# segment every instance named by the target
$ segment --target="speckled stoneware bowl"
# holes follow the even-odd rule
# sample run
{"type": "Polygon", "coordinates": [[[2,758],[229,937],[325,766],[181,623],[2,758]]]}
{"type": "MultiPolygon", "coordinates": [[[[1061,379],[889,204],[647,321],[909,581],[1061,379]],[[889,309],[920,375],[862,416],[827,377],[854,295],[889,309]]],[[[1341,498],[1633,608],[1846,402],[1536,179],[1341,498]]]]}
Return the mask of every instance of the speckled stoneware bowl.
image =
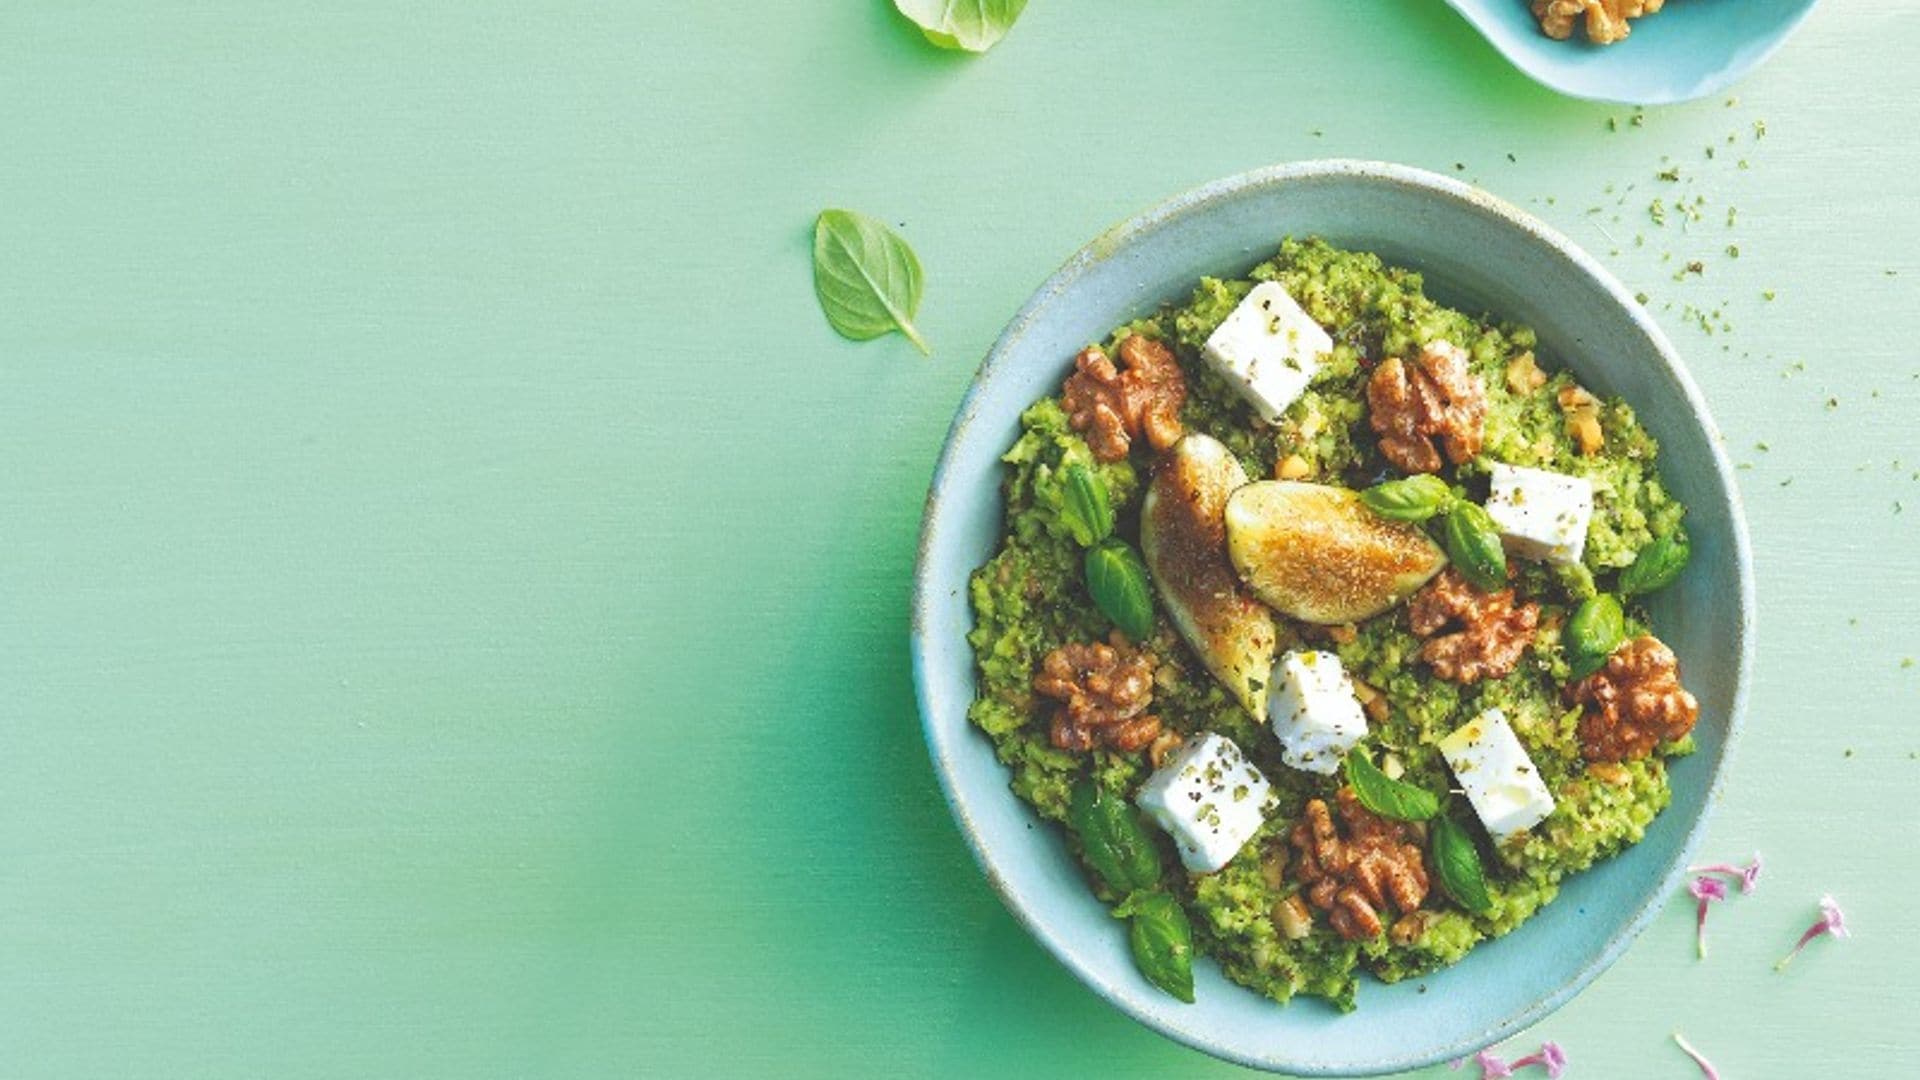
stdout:
{"type": "Polygon", "coordinates": [[[1529,0],[1448,0],[1494,47],[1531,78],[1562,93],[1588,99],[1646,105],[1686,101],[1722,91],[1770,57],[1812,11],[1816,0],[1670,0],[1658,14],[1633,21],[1630,37],[1609,46],[1592,46],[1578,30],[1570,41],[1557,41],[1544,36],[1532,15],[1529,0]]]}
{"type": "Polygon", "coordinates": [[[1097,993],[1152,1028],[1193,1047],[1250,1066],[1312,1076],[1367,1075],[1415,1067],[1473,1052],[1539,1021],[1612,963],[1679,887],[1686,861],[1721,778],[1742,702],[1752,646],[1752,594],[1748,549],[1737,492],[1706,405],[1656,324],[1598,263],[1541,223],[1473,188],[1430,173],[1388,164],[1330,160],[1274,167],[1215,182],[1176,198],[1101,235],[1041,286],[997,341],[960,407],[931,482],[916,572],[910,641],[920,707],[935,768],[962,832],[996,890],[1037,939],[1097,993]],[[1346,1016],[1308,998],[1284,1007],[1224,979],[1210,960],[1197,965],[1197,1004],[1183,1005],[1148,985],[1134,968],[1122,924],[1095,898],[1059,834],[1010,793],[1008,772],[964,715],[975,691],[966,581],[996,545],[1002,521],[1000,455],[1015,438],[1022,409],[1058,388],[1076,351],[1120,322],[1186,296],[1201,275],[1237,276],[1270,255],[1288,234],[1315,234],[1425,272],[1430,292],[1443,302],[1532,324],[1546,354],[1598,391],[1626,396],[1662,446],[1662,476],[1689,507],[1692,565],[1652,606],[1660,633],[1676,650],[1701,705],[1697,753],[1672,764],[1673,803],[1630,851],[1568,881],[1557,901],[1509,936],[1482,944],[1461,963],[1430,977],[1390,986],[1363,979],[1359,1010],[1346,1016]]]}

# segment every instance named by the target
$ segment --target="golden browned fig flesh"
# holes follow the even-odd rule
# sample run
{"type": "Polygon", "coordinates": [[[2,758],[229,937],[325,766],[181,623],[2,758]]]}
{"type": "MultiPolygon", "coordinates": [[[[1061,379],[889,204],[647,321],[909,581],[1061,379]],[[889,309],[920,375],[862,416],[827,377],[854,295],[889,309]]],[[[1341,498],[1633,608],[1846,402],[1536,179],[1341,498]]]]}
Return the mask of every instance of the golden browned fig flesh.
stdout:
{"type": "Polygon", "coordinates": [[[1443,552],[1418,526],[1385,519],[1365,508],[1356,492],[1343,488],[1288,481],[1265,481],[1240,487],[1227,502],[1224,519],[1231,562],[1253,594],[1284,615],[1314,624],[1344,624],[1375,616],[1407,598],[1440,571],[1447,561],[1443,552]]]}
{"type": "Polygon", "coordinates": [[[1226,446],[1205,435],[1189,434],[1176,445],[1157,469],[1143,502],[1141,536],[1144,560],[1171,620],[1202,662],[1255,717],[1264,717],[1277,632],[1272,613],[1245,592],[1229,558],[1223,515],[1231,494],[1249,480],[1243,468],[1226,446]]]}

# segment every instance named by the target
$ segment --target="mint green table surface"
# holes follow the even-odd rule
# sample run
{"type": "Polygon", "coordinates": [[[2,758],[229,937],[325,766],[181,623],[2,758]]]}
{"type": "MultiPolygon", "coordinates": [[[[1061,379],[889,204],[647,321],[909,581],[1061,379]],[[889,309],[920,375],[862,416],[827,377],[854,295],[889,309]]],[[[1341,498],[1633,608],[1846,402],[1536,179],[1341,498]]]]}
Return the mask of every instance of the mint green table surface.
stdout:
{"type": "Polygon", "coordinates": [[[1033,286],[1103,226],[1199,181],[1288,158],[1360,155],[1460,173],[1558,225],[1649,296],[1713,403],[1742,472],[1756,547],[1762,637],[1751,708],[1706,853],[1769,859],[1761,890],[1713,911],[1710,960],[1694,960],[1692,903],[1681,896],[1610,973],[1517,1045],[1562,1041],[1580,1077],[1693,1076],[1667,1036],[1682,1029],[1734,1078],[1917,1074],[1919,771],[1920,349],[1911,330],[1920,279],[1920,7],[1832,2],[1738,96],[1648,114],[1560,99],[1524,80],[1434,1],[1146,3],[1038,0],[998,50],[979,59],[934,52],[880,0],[767,3],[341,3],[11,4],[0,21],[0,1072],[10,1077],[1209,1076],[1235,1071],[1142,1030],[1081,987],[1018,928],[975,869],[934,785],[909,688],[905,614],[921,497],[952,409],[991,339],[1033,286]],[[807,256],[812,215],[837,204],[896,221],[926,262],[928,361],[896,338],[856,346],[830,333],[813,302],[807,256]],[[1785,976],[1769,970],[1829,890],[1847,906],[1855,939],[1817,942],[1785,976]],[[1653,196],[1709,198],[1697,222],[1647,220],[1653,196]],[[1711,336],[1681,316],[1725,306],[1711,336]]]}

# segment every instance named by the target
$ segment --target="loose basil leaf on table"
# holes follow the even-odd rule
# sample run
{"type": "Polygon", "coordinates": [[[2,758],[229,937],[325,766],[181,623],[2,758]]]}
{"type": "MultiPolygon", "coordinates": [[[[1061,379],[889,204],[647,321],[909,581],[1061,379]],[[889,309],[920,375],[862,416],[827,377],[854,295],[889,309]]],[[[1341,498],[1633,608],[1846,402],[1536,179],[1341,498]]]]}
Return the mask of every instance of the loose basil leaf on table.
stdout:
{"type": "Polygon", "coordinates": [[[1486,591],[1498,590],[1506,586],[1507,568],[1505,553],[1498,530],[1484,508],[1476,504],[1462,501],[1451,506],[1444,520],[1443,531],[1446,550],[1451,561],[1472,584],[1486,591]]]}
{"type": "Polygon", "coordinates": [[[1468,832],[1449,815],[1441,814],[1434,819],[1431,830],[1433,859],[1442,886],[1449,896],[1475,914],[1485,914],[1491,911],[1493,904],[1487,889],[1485,874],[1479,852],[1468,832]]]}
{"type": "Polygon", "coordinates": [[[1130,918],[1129,941],[1138,968],[1149,982],[1182,1002],[1195,1002],[1192,969],[1192,929],[1186,913],[1176,900],[1161,891],[1135,892],[1115,910],[1115,914],[1130,918]]]}
{"type": "Polygon", "coordinates": [[[1361,500],[1374,513],[1392,520],[1408,522],[1424,522],[1445,509],[1451,499],[1451,491],[1444,481],[1430,474],[1420,474],[1378,484],[1361,492],[1361,500]]]}
{"type": "Polygon", "coordinates": [[[1085,465],[1071,462],[1063,469],[1063,520],[1076,541],[1083,546],[1090,546],[1106,539],[1112,533],[1113,515],[1104,486],[1085,465]]]}
{"type": "Polygon", "coordinates": [[[1392,779],[1370,760],[1363,751],[1356,747],[1349,752],[1345,760],[1346,776],[1360,802],[1371,811],[1382,816],[1403,821],[1423,821],[1432,818],[1439,810],[1439,798],[1432,793],[1415,785],[1392,779]]]}
{"type": "Polygon", "coordinates": [[[1143,642],[1152,635],[1154,614],[1146,569],[1139,555],[1123,540],[1110,537],[1088,549],[1085,559],[1085,573],[1089,590],[1098,608],[1135,642],[1143,642]]]}
{"type": "Polygon", "coordinates": [[[1027,0],[894,0],[896,8],[919,27],[927,40],[941,48],[983,53],[1003,38],[1023,11],[1027,0]]]}
{"type": "Polygon", "coordinates": [[[1123,798],[1088,780],[1082,780],[1070,791],[1069,822],[1080,839],[1086,860],[1111,890],[1123,897],[1137,890],[1151,888],[1161,880],[1161,862],[1159,853],[1131,805],[1123,798]]]}
{"type": "Polygon", "coordinates": [[[924,355],[931,351],[912,321],[917,312],[923,289],[923,274],[918,258],[906,242],[877,220],[854,211],[831,209],[821,212],[816,222],[813,257],[816,294],[829,323],[843,336],[856,340],[868,340],[896,330],[906,336],[924,355]]]}
{"type": "Polygon", "coordinates": [[[1625,623],[1623,610],[1618,600],[1607,594],[1599,594],[1584,601],[1567,620],[1563,633],[1563,644],[1574,680],[1582,679],[1598,670],[1625,638],[1625,623]]]}
{"type": "Polygon", "coordinates": [[[1690,558],[1690,546],[1685,538],[1677,534],[1669,534],[1657,538],[1641,549],[1634,562],[1621,572],[1619,579],[1619,591],[1626,596],[1640,595],[1657,591],[1672,583],[1685,568],[1690,558]]]}

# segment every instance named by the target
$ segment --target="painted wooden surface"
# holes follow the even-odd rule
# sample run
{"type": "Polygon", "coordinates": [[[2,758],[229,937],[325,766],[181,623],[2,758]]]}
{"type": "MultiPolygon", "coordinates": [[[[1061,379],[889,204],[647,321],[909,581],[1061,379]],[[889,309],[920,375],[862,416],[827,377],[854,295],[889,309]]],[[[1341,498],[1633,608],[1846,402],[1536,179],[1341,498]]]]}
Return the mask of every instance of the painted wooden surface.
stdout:
{"type": "Polygon", "coordinates": [[[12,4],[0,23],[0,871],[0,1051],[13,1077],[1221,1075],[1230,1070],[1137,1028],[1078,985],[1015,926],[973,867],[938,795],[919,737],[905,658],[905,603],[921,497],[951,411],[985,347],[1032,287],[1100,228],[1192,183],[1274,161],[1340,154],[1458,172],[1556,223],[1650,297],[1713,403],[1743,474],[1757,553],[1763,639],[1753,701],[1708,852],[1769,859],[1762,890],[1714,911],[1711,959],[1697,963],[1683,897],[1613,971],[1529,1037],[1561,1040],[1583,1077],[1690,1075],[1666,1037],[1682,1029],[1736,1078],[1916,1073],[1914,973],[1920,651],[1920,360],[1910,328],[1920,276],[1918,7],[1831,3],[1728,104],[1721,99],[1646,114],[1558,99],[1514,74],[1454,16],[1430,1],[1171,4],[1038,0],[998,50],[977,60],[931,51],[884,4],[339,3],[281,8],[212,0],[164,12],[140,3],[12,4]],[[827,330],[810,295],[809,223],[825,205],[855,206],[899,224],[927,264],[926,361],[897,339],[854,346],[827,330]],[[1848,907],[1856,939],[1818,944],[1784,977],[1769,969],[1830,890],[1848,907]],[[1710,336],[1682,314],[1724,309],[1710,336]],[[1670,208],[1704,195],[1698,222],[1670,208]]]}

